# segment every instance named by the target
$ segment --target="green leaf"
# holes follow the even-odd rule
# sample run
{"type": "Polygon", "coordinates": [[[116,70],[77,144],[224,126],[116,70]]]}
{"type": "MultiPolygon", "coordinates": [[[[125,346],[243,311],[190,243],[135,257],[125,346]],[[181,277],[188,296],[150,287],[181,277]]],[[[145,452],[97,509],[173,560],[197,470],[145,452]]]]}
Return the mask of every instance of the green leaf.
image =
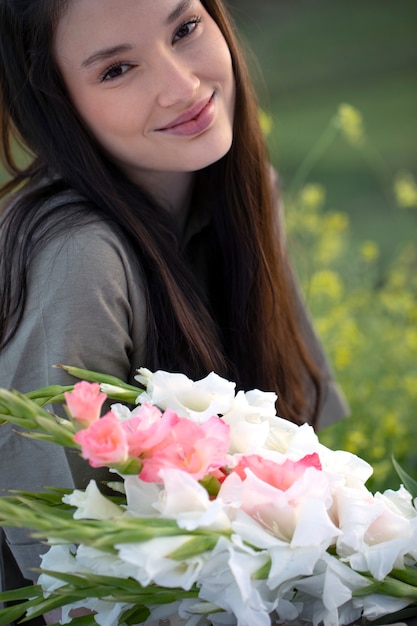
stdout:
{"type": "Polygon", "coordinates": [[[150,611],[147,607],[143,605],[138,605],[140,606],[135,606],[129,609],[122,614],[120,622],[124,622],[129,626],[133,626],[137,624],[143,623],[150,615],[150,611]]]}
{"type": "Polygon", "coordinates": [[[129,404],[137,404],[137,398],[144,390],[137,388],[128,389],[124,388],[114,385],[110,385],[106,383],[101,383],[100,385],[101,391],[105,393],[110,399],[129,404]]]}
{"type": "Polygon", "coordinates": [[[201,535],[197,537],[193,537],[186,542],[181,546],[169,554],[167,557],[176,560],[181,561],[205,552],[208,551],[213,550],[217,543],[219,538],[219,534],[213,534],[209,535],[201,535]]]}
{"type": "Polygon", "coordinates": [[[36,402],[38,405],[43,406],[46,404],[61,403],[65,401],[64,393],[72,391],[74,386],[73,385],[69,386],[53,385],[34,390],[25,394],[28,398],[36,402]]]}
{"type": "Polygon", "coordinates": [[[91,572],[74,574],[72,573],[57,572],[52,570],[46,570],[42,569],[41,571],[51,577],[71,585],[74,591],[78,589],[87,589],[87,583],[89,587],[94,586],[109,590],[117,590],[133,594],[135,593],[139,593],[142,588],[140,583],[130,578],[125,579],[117,577],[95,574],[91,572]]]}
{"type": "Polygon", "coordinates": [[[229,532],[209,532],[198,529],[188,532],[179,528],[175,520],[160,518],[123,518],[100,520],[93,520],[87,519],[75,520],[67,505],[59,505],[55,502],[23,496],[18,491],[15,496],[7,496],[0,498],[0,524],[16,527],[20,527],[32,529],[32,535],[41,538],[52,537],[56,540],[78,544],[83,544],[113,553],[115,545],[141,542],[160,537],[176,537],[181,534],[191,537],[210,537],[205,545],[214,545],[219,536],[229,536],[229,532]]]}
{"type": "Polygon", "coordinates": [[[390,574],[391,577],[400,580],[416,587],[417,589],[417,567],[405,566],[404,569],[394,569],[390,574]]]}
{"type": "Polygon", "coordinates": [[[29,607],[25,604],[21,603],[20,604],[14,605],[0,610],[0,626],[5,626],[11,623],[15,623],[21,616],[25,614],[26,610],[29,607]]]}
{"type": "Polygon", "coordinates": [[[264,565],[251,575],[254,580],[266,580],[268,577],[270,573],[272,563],[269,559],[264,565]]]}
{"type": "Polygon", "coordinates": [[[46,486],[45,491],[39,492],[35,492],[19,490],[8,490],[8,493],[17,495],[28,500],[38,501],[42,503],[46,503],[49,505],[62,507],[66,509],[71,509],[70,505],[67,505],[62,502],[62,497],[65,495],[72,494],[74,490],[70,488],[59,488],[50,486],[46,486]]]}
{"type": "Polygon", "coordinates": [[[128,384],[121,379],[113,376],[88,370],[60,364],[55,366],[56,367],[64,370],[73,377],[90,382],[94,382],[103,383],[124,389],[125,390],[129,390],[136,393],[136,396],[143,392],[141,388],[128,384]]]}
{"type": "Polygon", "coordinates": [[[15,391],[11,391],[0,389],[0,420],[6,422],[11,423],[24,429],[35,431],[35,433],[21,433],[33,438],[50,441],[66,447],[80,449],[80,446],[74,442],[73,437],[75,433],[75,429],[71,421],[60,418],[45,410],[34,401],[25,395],[15,391]]]}
{"type": "Polygon", "coordinates": [[[30,598],[37,596],[35,595],[43,596],[42,589],[40,585],[34,585],[32,586],[27,586],[19,589],[7,591],[0,592],[0,602],[12,602],[20,600],[24,600],[30,598]]]}
{"type": "MultiPolygon", "coordinates": [[[[49,611],[63,606],[75,602],[76,598],[69,594],[62,596],[51,594],[48,598],[44,598],[41,588],[37,585],[23,588],[22,590],[17,590],[17,593],[25,591],[25,594],[21,598],[15,597],[16,600],[22,599],[26,597],[27,601],[18,603],[0,610],[0,626],[15,622],[19,618],[24,615],[29,608],[31,609],[30,617],[25,617],[22,622],[28,621],[35,617],[41,616],[45,613],[49,611]]],[[[13,592],[5,592],[0,595],[2,601],[6,601],[6,596],[13,592]]]]}
{"type": "Polygon", "coordinates": [[[417,587],[397,579],[387,576],[384,580],[380,581],[373,580],[373,581],[370,585],[360,589],[355,590],[352,595],[355,597],[363,597],[375,593],[398,598],[407,599],[412,602],[417,600],[417,587]]]}
{"type": "Polygon", "coordinates": [[[45,574],[67,584],[54,590],[55,601],[61,606],[88,598],[99,598],[114,602],[122,602],[136,605],[141,604],[157,605],[171,603],[179,599],[198,597],[198,589],[195,587],[189,590],[185,590],[181,588],[165,588],[154,585],[143,587],[139,582],[132,579],[124,579],[91,573],[67,574],[50,570],[42,570],[45,574]]]}
{"type": "Polygon", "coordinates": [[[393,456],[392,461],[395,469],[399,477],[403,483],[405,487],[410,493],[414,497],[412,498],[417,498],[417,482],[409,475],[403,469],[399,464],[393,456]]]}
{"type": "Polygon", "coordinates": [[[212,476],[208,475],[206,475],[206,476],[198,482],[205,488],[209,495],[210,496],[215,497],[219,494],[220,484],[219,480],[212,476]]]}
{"type": "Polygon", "coordinates": [[[30,615],[21,621],[29,621],[36,617],[40,617],[46,613],[62,607],[69,604],[76,602],[79,598],[68,594],[63,596],[52,594],[46,598],[41,598],[34,600],[30,600],[25,603],[26,609],[30,607],[31,609],[30,615]]]}
{"type": "Polygon", "coordinates": [[[0,525],[3,525],[20,528],[28,528],[38,532],[37,536],[43,537],[51,535],[67,540],[67,534],[70,533],[70,542],[75,543],[73,535],[78,535],[78,531],[82,528],[81,524],[74,523],[73,516],[67,505],[61,504],[44,502],[18,495],[16,496],[5,496],[0,498],[0,525]]]}
{"type": "MultiPolygon", "coordinates": [[[[194,587],[188,591],[181,588],[165,588],[154,585],[144,587],[132,578],[124,579],[96,574],[91,572],[78,574],[41,570],[47,575],[65,584],[55,590],[47,598],[43,597],[41,587],[38,585],[11,592],[5,592],[0,595],[0,599],[4,601],[16,601],[31,598],[24,602],[7,608],[0,611],[0,626],[16,621],[31,607],[30,617],[23,618],[22,622],[41,615],[51,610],[65,606],[89,598],[99,598],[113,602],[120,602],[134,605],[126,611],[126,619],[121,620],[133,625],[146,619],[149,613],[145,605],[169,604],[184,598],[198,598],[198,589],[194,587]]],[[[88,626],[94,623],[89,615],[82,618],[73,618],[72,623],[81,626],[88,626]]]]}

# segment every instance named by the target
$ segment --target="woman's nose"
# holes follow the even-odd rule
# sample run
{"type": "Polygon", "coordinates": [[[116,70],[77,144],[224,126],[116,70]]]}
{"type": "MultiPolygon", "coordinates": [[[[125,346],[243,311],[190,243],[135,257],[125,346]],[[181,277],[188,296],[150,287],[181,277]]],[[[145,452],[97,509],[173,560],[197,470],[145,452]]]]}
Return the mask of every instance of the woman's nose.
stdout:
{"type": "Polygon", "coordinates": [[[170,51],[161,58],[158,67],[156,79],[158,87],[158,102],[161,107],[170,107],[181,101],[187,102],[193,98],[200,85],[200,80],[188,59],[180,58],[174,51],[170,51]]]}

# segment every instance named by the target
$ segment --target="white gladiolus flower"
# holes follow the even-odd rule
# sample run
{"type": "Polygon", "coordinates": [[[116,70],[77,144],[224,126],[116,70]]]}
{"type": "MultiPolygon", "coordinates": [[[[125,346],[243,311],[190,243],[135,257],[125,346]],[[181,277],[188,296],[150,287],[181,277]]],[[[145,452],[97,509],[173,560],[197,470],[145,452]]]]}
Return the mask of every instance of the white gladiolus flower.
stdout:
{"type": "Polygon", "coordinates": [[[341,487],[335,495],[336,506],[339,523],[339,527],[342,531],[342,535],[337,539],[337,548],[339,553],[343,556],[347,556],[354,552],[359,552],[365,548],[365,534],[370,526],[384,512],[384,507],[382,503],[375,500],[370,492],[363,486],[361,488],[341,487]]]}
{"type": "MultiPolygon", "coordinates": [[[[41,556],[41,564],[43,569],[66,573],[80,571],[80,568],[74,555],[75,547],[68,545],[53,545],[45,554],[41,556]]],[[[49,594],[65,584],[64,582],[51,577],[46,574],[41,574],[37,582],[42,586],[46,596],[49,594]]],[[[89,570],[83,569],[82,571],[87,571],[89,570]]]]}
{"type": "Polygon", "coordinates": [[[122,578],[134,577],[137,571],[137,567],[128,565],[123,561],[121,560],[117,554],[102,551],[92,547],[84,545],[80,545],[77,550],[76,558],[79,564],[85,569],[95,573],[122,578]]]}
{"type": "Polygon", "coordinates": [[[182,374],[159,371],[152,374],[145,368],[141,368],[136,379],[146,386],[146,391],[139,395],[137,401],[142,404],[146,402],[156,405],[162,410],[169,408],[180,416],[187,417],[198,423],[202,423],[214,415],[221,415],[229,409],[235,396],[235,383],[230,382],[212,372],[202,380],[194,381],[182,374]]]}
{"type": "Polygon", "coordinates": [[[291,441],[297,432],[299,427],[295,424],[277,416],[271,416],[269,419],[269,435],[266,444],[266,449],[274,450],[283,454],[286,454],[288,448],[291,441]]]}
{"type": "Polygon", "coordinates": [[[360,552],[354,554],[347,558],[347,560],[353,569],[364,572],[368,571],[376,580],[382,580],[395,568],[401,569],[404,565],[404,555],[409,551],[410,537],[401,537],[387,542],[366,547],[360,552]]]}
{"type": "Polygon", "coordinates": [[[241,555],[242,562],[237,554],[237,549],[224,539],[220,538],[216,547],[211,553],[210,558],[203,567],[199,577],[200,597],[219,606],[229,613],[235,616],[235,622],[242,626],[270,626],[270,618],[268,614],[268,609],[273,609],[270,604],[266,605],[262,598],[251,576],[265,562],[265,558],[262,554],[252,555],[247,552],[241,555]],[[245,595],[246,591],[250,586],[249,595],[245,595]],[[252,579],[252,585],[248,581],[252,579]]]}
{"type": "Polygon", "coordinates": [[[360,616],[360,611],[355,610],[355,606],[351,605],[353,591],[368,586],[368,581],[339,560],[324,552],[315,569],[316,573],[308,577],[295,580],[293,584],[299,592],[298,599],[304,603],[302,616],[312,622],[318,625],[322,620],[324,624],[331,624],[348,623],[360,616]],[[339,621],[341,612],[345,612],[348,621],[339,621]],[[350,604],[351,608],[346,609],[350,604]]]}
{"type": "Polygon", "coordinates": [[[221,531],[230,529],[230,520],[225,510],[225,505],[221,499],[210,500],[209,496],[206,490],[188,474],[179,470],[161,470],[161,476],[164,481],[164,490],[161,495],[161,505],[160,512],[161,516],[175,519],[179,526],[190,531],[200,528],[204,528],[221,531]]]}
{"type": "Polygon", "coordinates": [[[119,623],[119,619],[122,614],[130,605],[123,603],[113,603],[100,600],[95,600],[93,599],[84,607],[96,612],[95,621],[101,626],[113,626],[119,623]]]}
{"type": "Polygon", "coordinates": [[[122,516],[124,512],[120,507],[101,494],[95,481],[91,480],[85,491],[75,490],[70,494],[66,495],[62,498],[63,502],[77,508],[74,514],[74,519],[89,519],[104,520],[122,516]]]}
{"type": "Polygon", "coordinates": [[[137,566],[137,570],[134,577],[141,585],[148,585],[153,582],[162,586],[170,588],[181,587],[185,589],[190,589],[196,581],[199,573],[205,561],[210,555],[197,555],[186,560],[177,560],[170,558],[170,554],[183,547],[191,538],[187,535],[178,535],[174,537],[162,537],[153,539],[140,543],[119,544],[115,546],[118,551],[120,559],[131,565],[137,566]]]}
{"type": "Polygon", "coordinates": [[[151,612],[150,616],[145,620],[141,626],[161,626],[161,621],[164,625],[171,626],[188,626],[188,623],[183,621],[178,615],[180,608],[180,602],[173,602],[173,603],[149,607],[151,612]]]}
{"type": "Polygon", "coordinates": [[[390,490],[386,490],[383,494],[379,493],[375,493],[375,499],[383,502],[386,507],[392,511],[392,512],[402,516],[407,519],[412,519],[417,517],[417,510],[413,505],[413,501],[410,493],[401,485],[397,491],[390,490]]]}
{"type": "Polygon", "coordinates": [[[132,412],[129,408],[129,407],[120,403],[116,403],[111,405],[111,411],[118,417],[121,422],[124,422],[130,420],[134,414],[134,409],[132,412]]]}
{"type": "Polygon", "coordinates": [[[346,451],[333,451],[321,445],[320,444],[319,452],[323,467],[326,471],[339,474],[345,478],[344,482],[347,487],[357,488],[361,488],[371,476],[373,472],[371,465],[356,455],[346,451]]]}
{"type": "MultiPolygon", "coordinates": [[[[213,373],[196,383],[185,376],[141,368],[136,378],[147,387],[133,410],[121,403],[113,404],[110,428],[103,433],[104,444],[115,436],[129,448],[122,465],[113,464],[115,499],[104,497],[93,480],[84,491],[78,489],[60,499],[62,490],[0,498],[0,520],[18,525],[27,520],[40,536],[44,530],[51,548],[42,558],[42,570],[65,574],[66,582],[42,572],[38,587],[29,588],[28,616],[33,616],[42,594],[48,599],[53,595],[69,602],[63,609],[61,623],[70,623],[72,608],[83,607],[93,612],[98,626],[140,622],[147,626],[157,626],[165,620],[172,626],[269,626],[273,624],[339,626],[386,617],[414,603],[417,596],[417,515],[414,482],[400,472],[413,495],[403,486],[374,495],[365,487],[373,468],[361,458],[344,451],[334,451],[322,445],[311,425],[296,426],[275,414],[276,394],[256,390],[235,393],[235,385],[213,373]],[[76,511],[71,515],[66,504],[76,511]]],[[[53,432],[61,430],[61,423],[53,416],[53,432]]],[[[103,443],[91,428],[92,444],[103,443]]],[[[132,399],[132,386],[126,386],[128,401],[132,399]]],[[[121,385],[112,397],[123,398],[121,385]]],[[[67,442],[71,420],[65,422],[67,442]]],[[[46,424],[49,414],[43,415],[40,424],[46,424]]],[[[38,412],[30,406],[30,416],[38,412]]],[[[19,408],[25,397],[18,397],[19,408]]]]}
{"type": "Polygon", "coordinates": [[[272,392],[267,392],[256,389],[247,391],[244,395],[249,406],[259,409],[260,413],[266,417],[276,417],[276,412],[275,406],[277,399],[277,395],[272,392]]]}
{"type": "MultiPolygon", "coordinates": [[[[397,612],[406,607],[409,603],[406,599],[396,598],[379,594],[373,594],[360,599],[361,604],[363,611],[363,616],[370,620],[375,620],[379,618],[386,617],[391,613],[397,612]]],[[[355,604],[357,600],[354,599],[355,604]]]]}
{"type": "Polygon", "coordinates": [[[125,477],[125,487],[127,504],[125,516],[130,517],[137,517],[141,516],[146,517],[153,517],[158,515],[158,510],[162,487],[158,484],[145,482],[135,475],[129,475],[125,477]]]}
{"type": "Polygon", "coordinates": [[[300,576],[307,576],[313,574],[316,565],[322,553],[322,551],[319,546],[312,546],[300,548],[294,548],[283,542],[281,546],[272,547],[268,550],[271,560],[271,567],[268,579],[268,585],[271,589],[275,589],[289,580],[294,579],[300,576]]]}
{"type": "Polygon", "coordinates": [[[230,425],[230,437],[231,441],[230,448],[230,453],[248,453],[255,452],[264,447],[269,434],[269,418],[268,414],[263,413],[263,406],[254,406],[248,403],[248,395],[242,392],[238,392],[231,407],[223,414],[223,420],[230,425]]]}

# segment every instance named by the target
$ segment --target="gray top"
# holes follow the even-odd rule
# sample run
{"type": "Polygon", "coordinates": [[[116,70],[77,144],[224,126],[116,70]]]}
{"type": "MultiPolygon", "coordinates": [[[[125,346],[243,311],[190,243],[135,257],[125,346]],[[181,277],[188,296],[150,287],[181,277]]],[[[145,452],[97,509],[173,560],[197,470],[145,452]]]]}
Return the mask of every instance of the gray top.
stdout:
{"type": "MultiPolygon", "coordinates": [[[[0,356],[0,386],[24,392],[52,384],[73,384],[73,380],[64,371],[51,367],[55,364],[67,364],[115,375],[125,380],[132,380],[135,370],[145,364],[146,308],[140,276],[140,270],[124,245],[123,239],[114,226],[96,218],[69,228],[67,232],[47,243],[31,264],[28,285],[28,298],[25,313],[17,333],[0,356]]],[[[78,456],[52,444],[34,441],[17,435],[9,425],[0,428],[0,490],[9,489],[41,490],[45,486],[82,487],[87,481],[92,471],[78,456]]],[[[328,382],[326,398],[320,416],[319,426],[322,427],[345,416],[347,408],[334,381],[322,350],[315,336],[304,307],[300,299],[300,313],[305,333],[328,382]]],[[[34,579],[34,574],[28,568],[39,566],[40,545],[31,539],[26,531],[15,529],[4,529],[8,544],[19,566],[27,579],[34,579]]],[[[186,227],[185,243],[204,227],[206,219],[195,215],[186,227]]]]}

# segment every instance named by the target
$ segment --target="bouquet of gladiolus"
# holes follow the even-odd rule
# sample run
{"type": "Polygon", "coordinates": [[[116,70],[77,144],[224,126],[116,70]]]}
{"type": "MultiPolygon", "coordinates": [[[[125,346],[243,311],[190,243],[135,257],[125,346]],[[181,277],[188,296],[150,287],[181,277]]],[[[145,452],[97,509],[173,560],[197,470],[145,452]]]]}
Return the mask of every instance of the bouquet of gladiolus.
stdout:
{"type": "Polygon", "coordinates": [[[110,377],[65,366],[69,373],[84,380],[73,387],[46,388],[26,395],[7,391],[0,391],[0,420],[22,427],[25,435],[77,449],[93,467],[109,467],[113,478],[106,486],[111,495],[103,495],[93,480],[83,492],[51,488],[41,493],[13,492],[0,499],[0,525],[26,527],[49,542],[50,550],[43,556],[38,585],[0,595],[0,601],[20,601],[0,611],[0,626],[25,614],[31,618],[62,606],[62,623],[112,625],[159,624],[159,619],[189,625],[268,626],[273,623],[343,626],[361,619],[378,625],[417,615],[417,536],[416,483],[398,468],[403,484],[397,491],[373,494],[364,486],[373,469],[363,460],[345,451],[333,451],[321,445],[310,425],[297,426],[275,415],[275,394],[255,390],[235,393],[235,385],[213,373],[197,383],[180,374],[140,369],[137,388],[110,377]],[[42,407],[63,401],[68,418],[60,417],[42,407]],[[90,614],[71,619],[70,612],[79,606],[90,610],[90,614]],[[114,400],[110,411],[100,418],[105,400],[114,400]]]}

